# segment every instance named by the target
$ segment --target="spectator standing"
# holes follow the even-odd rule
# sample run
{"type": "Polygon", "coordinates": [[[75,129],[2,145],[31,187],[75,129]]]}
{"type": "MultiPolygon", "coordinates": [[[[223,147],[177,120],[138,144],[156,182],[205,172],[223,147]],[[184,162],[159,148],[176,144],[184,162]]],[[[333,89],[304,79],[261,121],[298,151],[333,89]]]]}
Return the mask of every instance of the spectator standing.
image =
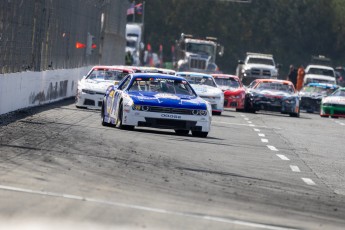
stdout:
{"type": "Polygon", "coordinates": [[[290,64],[290,68],[287,78],[287,80],[292,82],[295,88],[297,87],[297,69],[293,67],[295,66],[291,65],[290,64]]]}
{"type": "Polygon", "coordinates": [[[303,65],[302,65],[298,68],[297,75],[297,81],[296,90],[299,91],[302,89],[304,80],[305,72],[303,65]]]}
{"type": "Polygon", "coordinates": [[[125,58],[125,63],[127,66],[131,66],[133,64],[133,60],[134,61],[130,51],[127,51],[125,58]]]}

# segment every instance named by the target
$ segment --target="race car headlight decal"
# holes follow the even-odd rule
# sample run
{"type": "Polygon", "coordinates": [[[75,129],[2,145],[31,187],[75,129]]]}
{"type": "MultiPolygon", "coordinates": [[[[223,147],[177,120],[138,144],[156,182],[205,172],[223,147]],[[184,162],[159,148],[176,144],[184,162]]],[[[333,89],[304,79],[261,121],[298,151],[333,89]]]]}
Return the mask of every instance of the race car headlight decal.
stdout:
{"type": "Polygon", "coordinates": [[[192,115],[197,115],[206,116],[207,114],[207,110],[192,110],[192,115]]]}
{"type": "Polygon", "coordinates": [[[132,107],[133,110],[144,111],[149,111],[150,109],[150,107],[149,106],[145,106],[135,105],[135,103],[132,107]]]}
{"type": "Polygon", "coordinates": [[[200,115],[205,116],[207,115],[207,110],[200,110],[200,115]]]}
{"type": "Polygon", "coordinates": [[[149,111],[150,107],[148,106],[142,106],[142,110],[145,111],[149,111]]]}

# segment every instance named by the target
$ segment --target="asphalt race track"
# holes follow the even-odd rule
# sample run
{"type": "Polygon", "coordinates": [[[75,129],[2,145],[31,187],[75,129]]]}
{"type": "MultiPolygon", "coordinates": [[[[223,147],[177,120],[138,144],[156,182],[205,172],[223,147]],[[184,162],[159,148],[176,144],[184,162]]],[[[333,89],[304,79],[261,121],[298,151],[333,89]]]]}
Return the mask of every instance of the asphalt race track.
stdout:
{"type": "Polygon", "coordinates": [[[77,109],[74,105],[74,101],[70,99],[49,105],[0,116],[0,229],[163,229],[271,229],[275,230],[298,229],[345,229],[345,119],[320,118],[318,114],[301,113],[301,118],[293,118],[278,113],[260,112],[256,114],[240,113],[230,110],[213,117],[212,130],[207,138],[197,138],[190,136],[178,136],[171,130],[146,129],[142,128],[131,131],[101,126],[100,111],[77,109]]]}

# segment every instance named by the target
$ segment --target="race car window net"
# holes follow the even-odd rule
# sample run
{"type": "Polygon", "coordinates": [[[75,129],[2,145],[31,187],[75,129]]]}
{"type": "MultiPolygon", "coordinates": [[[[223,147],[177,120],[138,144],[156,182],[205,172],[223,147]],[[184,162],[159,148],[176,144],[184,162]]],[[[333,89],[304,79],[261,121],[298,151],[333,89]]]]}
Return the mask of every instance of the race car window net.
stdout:
{"type": "Polygon", "coordinates": [[[150,92],[157,92],[162,93],[177,94],[193,96],[196,96],[191,88],[191,87],[186,81],[177,79],[167,79],[147,78],[138,78],[134,80],[132,84],[128,89],[129,92],[135,92],[139,91],[150,92]]]}
{"type": "Polygon", "coordinates": [[[128,73],[123,71],[108,69],[94,69],[87,77],[87,79],[98,80],[106,80],[117,81],[121,81],[128,73]]]}
{"type": "Polygon", "coordinates": [[[227,78],[229,79],[223,78],[215,78],[216,83],[221,86],[227,86],[233,88],[239,88],[240,86],[240,84],[238,80],[233,78],[227,78]]]}

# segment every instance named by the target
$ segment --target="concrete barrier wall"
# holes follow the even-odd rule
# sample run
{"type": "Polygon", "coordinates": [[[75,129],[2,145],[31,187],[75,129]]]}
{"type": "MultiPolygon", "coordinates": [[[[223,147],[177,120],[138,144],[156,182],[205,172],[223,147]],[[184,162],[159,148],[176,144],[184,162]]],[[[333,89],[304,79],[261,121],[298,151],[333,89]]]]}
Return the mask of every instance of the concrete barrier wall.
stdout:
{"type": "Polygon", "coordinates": [[[35,106],[49,103],[70,97],[74,97],[76,94],[78,82],[82,77],[88,73],[92,66],[73,69],[50,70],[39,72],[30,72],[32,71],[6,74],[0,74],[0,114],[4,114],[16,110],[35,106]]]}

